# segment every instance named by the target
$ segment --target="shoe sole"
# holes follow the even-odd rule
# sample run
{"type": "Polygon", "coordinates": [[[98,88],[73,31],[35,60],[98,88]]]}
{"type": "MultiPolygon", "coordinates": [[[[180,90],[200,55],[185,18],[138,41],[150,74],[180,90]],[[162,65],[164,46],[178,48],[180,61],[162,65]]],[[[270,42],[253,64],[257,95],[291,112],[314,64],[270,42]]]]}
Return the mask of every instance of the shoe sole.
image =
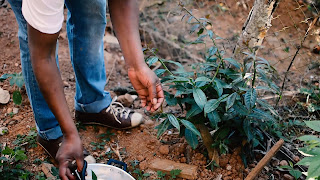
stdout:
{"type": "Polygon", "coordinates": [[[131,127],[122,128],[118,128],[110,126],[100,123],[93,122],[85,123],[77,121],[81,124],[86,125],[98,125],[106,127],[115,129],[120,130],[126,130],[134,128],[140,126],[141,122],[139,125],[131,127]]]}

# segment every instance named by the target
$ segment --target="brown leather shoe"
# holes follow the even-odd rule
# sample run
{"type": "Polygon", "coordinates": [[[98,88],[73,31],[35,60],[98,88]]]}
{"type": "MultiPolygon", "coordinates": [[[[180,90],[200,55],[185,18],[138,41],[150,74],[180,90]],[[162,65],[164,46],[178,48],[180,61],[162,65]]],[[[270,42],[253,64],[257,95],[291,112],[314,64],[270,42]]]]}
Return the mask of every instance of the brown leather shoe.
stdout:
{"type": "Polygon", "coordinates": [[[141,124],[143,118],[142,114],[134,112],[134,111],[128,108],[125,108],[121,103],[117,102],[116,103],[116,98],[114,98],[109,106],[101,111],[100,113],[86,113],[78,111],[75,112],[75,120],[84,124],[96,124],[109,127],[111,128],[120,129],[127,129],[135,127],[141,124]]]}
{"type": "MultiPolygon", "coordinates": [[[[49,154],[49,156],[55,160],[56,155],[58,150],[61,145],[63,138],[64,137],[61,137],[55,140],[46,140],[41,137],[38,134],[37,136],[37,141],[40,146],[49,154]]],[[[84,157],[86,157],[90,155],[88,151],[85,148],[83,151],[84,157]]]]}

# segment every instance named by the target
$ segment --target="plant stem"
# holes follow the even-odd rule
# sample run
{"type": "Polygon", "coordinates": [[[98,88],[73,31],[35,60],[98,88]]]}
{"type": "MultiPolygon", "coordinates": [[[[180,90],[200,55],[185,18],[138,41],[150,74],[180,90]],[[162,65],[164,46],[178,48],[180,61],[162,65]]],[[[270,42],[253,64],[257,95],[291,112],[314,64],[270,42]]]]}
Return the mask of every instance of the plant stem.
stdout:
{"type": "MultiPolygon", "coordinates": [[[[164,63],[159,57],[158,59],[159,61],[165,69],[170,75],[174,75],[167,67],[164,63]]],[[[152,52],[153,55],[157,56],[152,50],[148,49],[151,53],[152,52]]]]}
{"type": "Polygon", "coordinates": [[[201,135],[202,141],[203,139],[203,144],[204,144],[208,152],[209,159],[215,161],[216,164],[219,165],[219,155],[217,149],[213,148],[212,145],[214,142],[212,137],[207,127],[203,124],[196,124],[196,126],[199,131],[201,135]]]}

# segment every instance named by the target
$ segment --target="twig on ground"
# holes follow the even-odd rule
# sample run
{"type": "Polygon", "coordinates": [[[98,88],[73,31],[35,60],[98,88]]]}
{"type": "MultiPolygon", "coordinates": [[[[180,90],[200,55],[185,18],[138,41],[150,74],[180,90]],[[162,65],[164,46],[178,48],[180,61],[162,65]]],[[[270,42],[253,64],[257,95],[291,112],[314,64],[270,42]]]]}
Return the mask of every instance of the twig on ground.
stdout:
{"type": "Polygon", "coordinates": [[[249,174],[245,179],[246,180],[252,180],[258,176],[261,171],[267,164],[271,159],[280,149],[284,143],[284,140],[282,139],[280,139],[270,150],[260,161],[257,165],[249,174]]]}

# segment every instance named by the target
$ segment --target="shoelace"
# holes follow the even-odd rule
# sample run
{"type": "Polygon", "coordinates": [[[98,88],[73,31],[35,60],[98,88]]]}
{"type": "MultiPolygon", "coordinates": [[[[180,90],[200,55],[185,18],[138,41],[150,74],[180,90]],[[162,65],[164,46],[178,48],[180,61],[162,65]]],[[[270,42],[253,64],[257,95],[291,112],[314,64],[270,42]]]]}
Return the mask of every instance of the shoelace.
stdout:
{"type": "Polygon", "coordinates": [[[131,111],[131,110],[126,109],[121,103],[117,102],[116,103],[117,97],[116,95],[112,100],[109,106],[106,110],[106,112],[111,113],[114,117],[117,122],[121,124],[121,122],[117,117],[118,114],[120,114],[120,118],[124,118],[123,117],[126,119],[127,119],[131,111]]]}

